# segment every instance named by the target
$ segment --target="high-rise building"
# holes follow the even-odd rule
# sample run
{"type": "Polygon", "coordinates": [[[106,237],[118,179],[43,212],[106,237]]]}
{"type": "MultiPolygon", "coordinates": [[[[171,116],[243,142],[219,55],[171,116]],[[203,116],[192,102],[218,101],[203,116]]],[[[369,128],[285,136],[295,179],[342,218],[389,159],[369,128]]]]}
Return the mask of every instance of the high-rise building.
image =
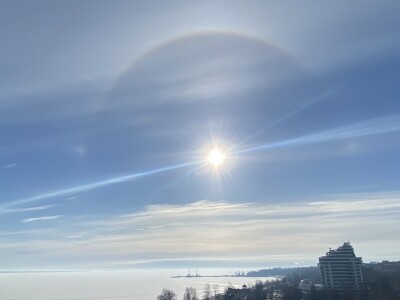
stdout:
{"type": "Polygon", "coordinates": [[[360,289],[363,283],[362,262],[362,258],[355,255],[354,250],[350,243],[346,241],[343,245],[334,250],[329,250],[326,255],[319,258],[319,265],[321,273],[322,282],[325,287],[341,290],[356,289],[360,289]]]}

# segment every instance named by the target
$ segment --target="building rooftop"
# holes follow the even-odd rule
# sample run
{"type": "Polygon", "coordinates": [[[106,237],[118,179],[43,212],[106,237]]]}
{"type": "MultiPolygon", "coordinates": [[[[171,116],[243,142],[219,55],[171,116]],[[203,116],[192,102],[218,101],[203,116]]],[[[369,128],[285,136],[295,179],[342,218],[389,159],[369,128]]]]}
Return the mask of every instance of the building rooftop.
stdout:
{"type": "Polygon", "coordinates": [[[355,257],[354,249],[351,245],[350,242],[344,242],[342,246],[340,246],[336,249],[331,249],[330,247],[328,252],[326,252],[326,256],[336,256],[343,255],[350,256],[348,255],[355,257]]]}

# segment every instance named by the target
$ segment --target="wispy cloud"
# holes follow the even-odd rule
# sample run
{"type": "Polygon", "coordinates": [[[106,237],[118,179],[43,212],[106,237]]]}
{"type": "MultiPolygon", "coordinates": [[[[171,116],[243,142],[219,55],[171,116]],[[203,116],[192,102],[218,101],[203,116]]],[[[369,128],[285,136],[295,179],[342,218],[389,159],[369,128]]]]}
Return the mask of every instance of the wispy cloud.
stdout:
{"type": "Polygon", "coordinates": [[[253,147],[238,151],[237,153],[244,153],[256,151],[267,150],[284,147],[293,146],[298,146],[310,144],[334,141],[344,139],[364,137],[374,135],[400,131],[400,115],[396,114],[378,118],[377,118],[340,127],[329,130],[308,135],[287,140],[265,144],[253,147]]]}
{"type": "Polygon", "coordinates": [[[54,205],[42,205],[44,206],[40,206],[21,208],[0,208],[0,214],[17,213],[29,212],[36,211],[46,210],[50,208],[56,206],[54,205]]]}
{"type": "Polygon", "coordinates": [[[190,217],[194,216],[203,215],[211,216],[214,215],[221,216],[233,214],[236,212],[241,212],[245,209],[249,207],[250,203],[237,203],[221,202],[217,202],[206,200],[202,200],[184,205],[175,205],[165,204],[151,205],[147,206],[145,210],[141,212],[132,214],[122,215],[121,217],[122,219],[139,218],[141,219],[158,217],[159,218],[179,215],[180,216],[190,217]]]}
{"type": "Polygon", "coordinates": [[[19,163],[8,163],[10,164],[3,165],[2,168],[7,169],[13,168],[19,165],[17,164],[19,163]]]}
{"type": "Polygon", "coordinates": [[[3,205],[3,207],[7,207],[22,204],[34,202],[51,198],[71,195],[82,192],[89,191],[101,188],[107,186],[116,184],[135,180],[139,178],[156,174],[194,165],[200,163],[197,161],[193,161],[191,162],[183,163],[169,166],[141,172],[130,174],[123,176],[115,177],[108,179],[87,184],[82,185],[60,190],[53,191],[46,193],[33,196],[9,202],[3,205]]]}
{"type": "Polygon", "coordinates": [[[53,220],[58,219],[62,217],[61,215],[56,215],[52,216],[46,216],[30,218],[25,219],[21,220],[21,223],[27,223],[39,221],[53,220]]]}
{"type": "Polygon", "coordinates": [[[78,238],[82,238],[84,236],[82,235],[76,234],[78,235],[69,235],[65,237],[72,239],[78,238]]]}
{"type": "MultiPolygon", "coordinates": [[[[354,195],[346,194],[322,196],[320,201],[308,201],[293,203],[258,204],[249,202],[236,203],[224,201],[203,200],[185,204],[169,204],[151,205],[144,207],[142,211],[104,218],[67,222],[61,227],[55,227],[51,237],[20,234],[25,238],[18,241],[13,240],[0,252],[21,249],[28,249],[36,256],[42,253],[49,253],[60,259],[66,257],[90,257],[98,263],[129,264],[155,263],[169,260],[196,261],[214,259],[268,262],[281,260],[289,262],[301,259],[314,260],[330,246],[335,246],[345,240],[354,241],[360,255],[371,257],[395,257],[395,250],[400,246],[399,242],[393,239],[400,225],[400,194],[395,192],[386,194],[354,195]],[[370,244],[372,239],[380,242],[380,249],[373,249],[364,246],[370,244]],[[365,230],[365,224],[369,224],[369,230],[365,230]]],[[[36,218],[24,219],[23,223],[57,219],[62,216],[44,216],[36,218]]]]}

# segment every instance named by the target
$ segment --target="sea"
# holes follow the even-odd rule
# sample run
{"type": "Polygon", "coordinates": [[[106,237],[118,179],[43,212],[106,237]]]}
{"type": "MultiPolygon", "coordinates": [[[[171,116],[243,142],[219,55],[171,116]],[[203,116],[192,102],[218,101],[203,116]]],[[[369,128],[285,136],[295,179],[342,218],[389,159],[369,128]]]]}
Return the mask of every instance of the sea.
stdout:
{"type": "MultiPolygon", "coordinates": [[[[207,283],[216,288],[221,292],[228,286],[233,286],[237,287],[254,284],[258,280],[264,281],[276,279],[272,277],[191,277],[171,278],[171,276],[188,274],[188,270],[140,270],[106,271],[54,272],[16,272],[0,273],[0,300],[7,300],[119,300],[128,299],[155,300],[163,288],[171,289],[178,295],[178,300],[183,298],[183,294],[186,287],[196,288],[197,294],[201,296],[207,283]]],[[[233,275],[235,270],[223,269],[198,270],[200,275],[233,275]]]]}

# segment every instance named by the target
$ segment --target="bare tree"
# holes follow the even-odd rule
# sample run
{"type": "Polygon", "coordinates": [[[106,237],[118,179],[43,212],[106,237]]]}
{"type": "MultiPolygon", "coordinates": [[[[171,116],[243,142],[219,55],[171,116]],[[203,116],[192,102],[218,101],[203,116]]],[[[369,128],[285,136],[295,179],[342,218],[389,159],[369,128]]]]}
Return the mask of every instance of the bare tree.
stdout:
{"type": "Polygon", "coordinates": [[[219,286],[217,284],[213,284],[212,288],[213,290],[213,297],[215,298],[217,295],[219,291],[219,286]]]}
{"type": "Polygon", "coordinates": [[[204,288],[203,296],[203,300],[210,300],[212,296],[212,294],[211,287],[209,283],[206,283],[205,287],[204,288]]]}
{"type": "Polygon", "coordinates": [[[184,295],[183,300],[199,300],[199,298],[197,296],[197,292],[195,288],[190,287],[186,287],[184,295]]]}
{"type": "Polygon", "coordinates": [[[177,297],[175,293],[171,290],[164,288],[161,293],[161,294],[157,296],[157,300],[177,300],[177,297]]]}

